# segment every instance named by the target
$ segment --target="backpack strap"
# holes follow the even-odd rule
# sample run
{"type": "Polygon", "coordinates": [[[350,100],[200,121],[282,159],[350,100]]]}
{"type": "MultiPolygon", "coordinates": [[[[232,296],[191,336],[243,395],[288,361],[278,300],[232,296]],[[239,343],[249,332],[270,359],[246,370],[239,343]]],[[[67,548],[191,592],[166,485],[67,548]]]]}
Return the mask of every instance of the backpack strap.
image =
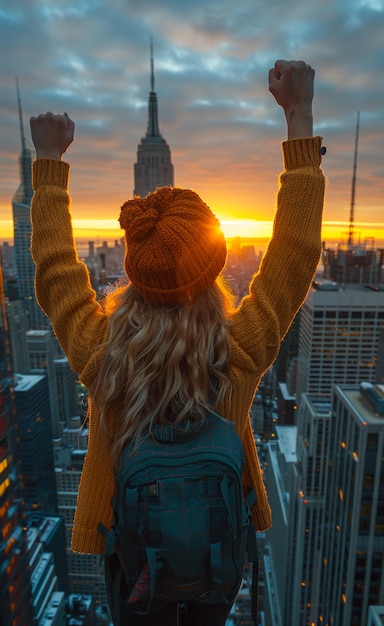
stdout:
{"type": "MultiPolygon", "coordinates": [[[[248,558],[248,562],[252,563],[251,603],[251,615],[254,625],[257,626],[258,622],[258,588],[259,572],[258,551],[256,537],[256,533],[251,516],[250,518],[247,535],[246,548],[248,558]]],[[[247,495],[246,501],[250,512],[252,506],[257,502],[257,496],[255,490],[251,489],[247,495]]]]}
{"type": "Polygon", "coordinates": [[[210,546],[210,563],[213,583],[216,589],[221,587],[222,581],[223,563],[222,565],[221,543],[211,543],[210,546]]]}
{"type": "Polygon", "coordinates": [[[113,526],[110,531],[101,523],[100,523],[98,527],[98,532],[104,536],[106,545],[106,552],[108,556],[109,556],[116,552],[115,548],[116,530],[113,526]]]}
{"type": "Polygon", "coordinates": [[[258,559],[253,562],[252,578],[251,597],[251,615],[254,625],[257,626],[258,622],[258,590],[259,570],[258,559]]]}
{"type": "Polygon", "coordinates": [[[107,556],[105,562],[105,584],[107,592],[109,606],[114,626],[123,626],[121,622],[120,608],[121,588],[123,577],[123,572],[119,560],[117,559],[118,566],[115,562],[112,566],[112,559],[107,556]]]}
{"type": "Polygon", "coordinates": [[[159,573],[163,569],[164,565],[161,556],[160,550],[151,547],[147,547],[146,551],[150,574],[150,596],[148,602],[146,611],[149,612],[155,595],[157,582],[159,573]]]}
{"type": "Polygon", "coordinates": [[[121,626],[120,611],[120,590],[122,578],[122,570],[121,565],[116,573],[115,578],[113,582],[113,600],[114,622],[114,626],[121,626]]]}
{"type": "Polygon", "coordinates": [[[230,504],[229,487],[228,480],[228,476],[225,474],[222,481],[221,480],[220,487],[221,491],[227,510],[229,521],[234,531],[235,531],[236,527],[236,523],[233,517],[234,513],[230,504]]]}
{"type": "Polygon", "coordinates": [[[251,615],[254,625],[257,626],[258,622],[258,589],[259,571],[258,552],[256,538],[256,532],[252,521],[251,520],[248,530],[247,544],[248,558],[248,562],[252,562],[252,573],[251,596],[251,615]]]}
{"type": "MultiPolygon", "coordinates": [[[[223,572],[227,569],[226,564],[228,560],[231,560],[232,556],[228,551],[223,551],[223,547],[221,542],[213,542],[211,531],[210,534],[210,565],[213,585],[218,592],[223,584],[223,572]]],[[[220,488],[227,510],[228,517],[233,530],[235,530],[236,526],[233,519],[233,512],[230,505],[228,479],[226,474],[220,484],[220,488]]],[[[210,509],[209,514],[210,518],[209,520],[210,528],[215,528],[220,524],[220,520],[215,520],[215,509],[210,509]]]]}

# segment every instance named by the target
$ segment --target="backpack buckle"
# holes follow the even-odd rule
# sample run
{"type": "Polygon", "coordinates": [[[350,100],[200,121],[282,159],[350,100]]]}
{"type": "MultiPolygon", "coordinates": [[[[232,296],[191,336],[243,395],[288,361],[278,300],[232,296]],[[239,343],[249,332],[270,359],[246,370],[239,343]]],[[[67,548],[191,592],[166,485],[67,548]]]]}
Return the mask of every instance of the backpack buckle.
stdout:
{"type": "Polygon", "coordinates": [[[147,495],[151,497],[158,496],[159,494],[158,483],[156,482],[157,483],[153,483],[147,486],[147,495]]]}
{"type": "Polygon", "coordinates": [[[154,429],[153,436],[155,440],[161,443],[173,442],[173,426],[170,424],[157,424],[154,429]]]}

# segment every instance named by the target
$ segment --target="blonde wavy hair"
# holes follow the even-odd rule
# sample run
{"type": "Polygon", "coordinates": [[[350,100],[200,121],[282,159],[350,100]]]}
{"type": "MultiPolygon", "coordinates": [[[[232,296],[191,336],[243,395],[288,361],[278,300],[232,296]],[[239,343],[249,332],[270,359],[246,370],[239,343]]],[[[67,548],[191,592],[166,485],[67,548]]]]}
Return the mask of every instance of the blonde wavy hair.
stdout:
{"type": "Polygon", "coordinates": [[[230,354],[229,329],[229,317],[234,308],[234,298],[221,275],[210,288],[197,296],[190,306],[177,305],[173,306],[155,304],[143,298],[132,284],[119,288],[106,296],[104,303],[105,313],[110,316],[110,327],[109,338],[104,345],[104,357],[93,388],[93,395],[99,409],[101,422],[110,439],[113,463],[117,466],[124,446],[129,443],[134,450],[146,436],[151,433],[157,423],[172,423],[177,425],[187,420],[196,421],[201,420],[205,409],[218,406],[226,393],[231,391],[226,369],[230,354]]]}

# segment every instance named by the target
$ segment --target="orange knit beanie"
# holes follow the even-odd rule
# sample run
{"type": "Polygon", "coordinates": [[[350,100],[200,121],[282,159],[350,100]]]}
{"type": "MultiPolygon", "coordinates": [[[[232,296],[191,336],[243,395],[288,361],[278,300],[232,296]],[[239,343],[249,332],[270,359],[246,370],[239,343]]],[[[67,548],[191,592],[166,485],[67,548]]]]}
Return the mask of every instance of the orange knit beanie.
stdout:
{"type": "Polygon", "coordinates": [[[126,250],[125,269],[129,278],[143,297],[154,302],[166,304],[187,303],[192,301],[196,295],[211,286],[225,265],[227,251],[226,244],[219,222],[210,209],[195,192],[186,189],[163,187],[143,198],[137,197],[124,203],[119,219],[120,225],[125,231],[126,250]]]}

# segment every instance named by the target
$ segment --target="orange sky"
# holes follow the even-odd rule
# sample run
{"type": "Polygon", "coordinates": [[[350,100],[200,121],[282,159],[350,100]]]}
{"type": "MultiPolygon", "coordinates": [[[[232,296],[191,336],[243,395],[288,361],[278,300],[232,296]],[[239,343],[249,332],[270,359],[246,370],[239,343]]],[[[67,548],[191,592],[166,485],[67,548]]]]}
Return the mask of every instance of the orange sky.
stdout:
{"type": "MultiPolygon", "coordinates": [[[[211,208],[222,223],[224,233],[228,237],[268,238],[271,233],[278,186],[278,176],[282,169],[280,140],[276,138],[263,143],[263,151],[256,150],[249,156],[220,151],[207,143],[203,151],[190,147],[183,152],[172,148],[172,159],[175,169],[175,184],[180,187],[194,189],[211,208]]],[[[130,150],[124,160],[95,163],[82,150],[91,148],[84,146],[80,132],[79,141],[75,142],[66,156],[71,165],[70,191],[72,198],[72,215],[76,239],[100,241],[117,239],[122,236],[118,223],[119,210],[122,203],[132,195],[133,183],[133,164],[136,158],[135,149],[130,150]]],[[[331,135],[326,142],[327,152],[322,165],[327,181],[323,220],[323,239],[329,243],[340,242],[347,240],[351,198],[352,156],[348,151],[341,169],[338,141],[331,135]]],[[[358,168],[354,215],[355,241],[363,242],[367,238],[373,238],[377,247],[384,241],[384,223],[382,219],[383,182],[378,170],[374,179],[362,164],[358,168]]],[[[13,236],[12,209],[12,198],[18,186],[18,156],[14,153],[9,173],[5,172],[9,189],[0,200],[0,240],[11,240],[13,236]]],[[[103,153],[99,146],[97,154],[103,153]]]]}
{"type": "MultiPolygon", "coordinates": [[[[255,150],[249,158],[234,157],[233,153],[218,151],[207,143],[203,152],[190,149],[184,153],[172,149],[172,159],[175,169],[175,186],[194,189],[210,207],[220,220],[226,237],[270,238],[278,188],[278,178],[282,168],[280,143],[278,139],[265,142],[263,151],[255,150]]],[[[125,161],[100,163],[96,166],[94,162],[83,154],[84,147],[80,138],[71,147],[65,157],[71,165],[70,191],[72,199],[72,212],[75,239],[101,241],[118,239],[123,235],[117,223],[121,204],[132,196],[133,182],[133,164],[137,155],[133,149],[125,161]]],[[[327,153],[323,160],[322,166],[327,180],[323,219],[323,240],[329,243],[345,242],[348,235],[351,195],[351,153],[346,159],[341,174],[335,163],[339,157],[335,140],[330,136],[327,142],[327,153]]],[[[379,175],[374,179],[366,172],[358,177],[355,196],[354,219],[355,242],[363,242],[368,238],[373,238],[377,247],[384,241],[384,223],[382,219],[382,182],[379,175]]],[[[12,209],[12,198],[17,188],[19,175],[15,154],[8,202],[0,201],[0,240],[11,240],[13,236],[12,209]]]]}
{"type": "MultiPolygon", "coordinates": [[[[272,221],[244,219],[239,219],[219,216],[224,234],[228,238],[234,237],[253,238],[269,238],[272,233],[272,221]]],[[[75,238],[88,238],[97,240],[105,238],[112,239],[119,239],[122,235],[122,231],[116,227],[116,220],[94,220],[93,223],[86,220],[74,220],[74,228],[75,238]]],[[[354,232],[356,242],[360,241],[362,242],[373,237],[377,246],[384,241],[384,231],[383,224],[367,224],[355,223],[354,232]]],[[[322,236],[323,240],[331,242],[341,242],[347,239],[349,226],[348,222],[343,223],[327,221],[323,223],[322,236]]]]}
{"type": "MultiPolygon", "coordinates": [[[[121,238],[123,234],[118,225],[117,219],[99,219],[91,220],[74,218],[73,223],[75,239],[79,241],[94,241],[100,243],[105,240],[110,241],[121,238]]],[[[223,232],[227,238],[237,237],[257,239],[267,239],[271,237],[273,221],[262,220],[238,219],[219,215],[223,232]]],[[[373,239],[376,247],[384,246],[384,228],[382,223],[366,223],[356,222],[354,226],[354,239],[356,243],[362,243],[367,239],[373,239]]],[[[328,243],[345,242],[348,236],[349,222],[323,221],[322,239],[328,243]]],[[[12,220],[0,220],[0,241],[12,241],[13,235],[13,225],[12,220]]]]}

